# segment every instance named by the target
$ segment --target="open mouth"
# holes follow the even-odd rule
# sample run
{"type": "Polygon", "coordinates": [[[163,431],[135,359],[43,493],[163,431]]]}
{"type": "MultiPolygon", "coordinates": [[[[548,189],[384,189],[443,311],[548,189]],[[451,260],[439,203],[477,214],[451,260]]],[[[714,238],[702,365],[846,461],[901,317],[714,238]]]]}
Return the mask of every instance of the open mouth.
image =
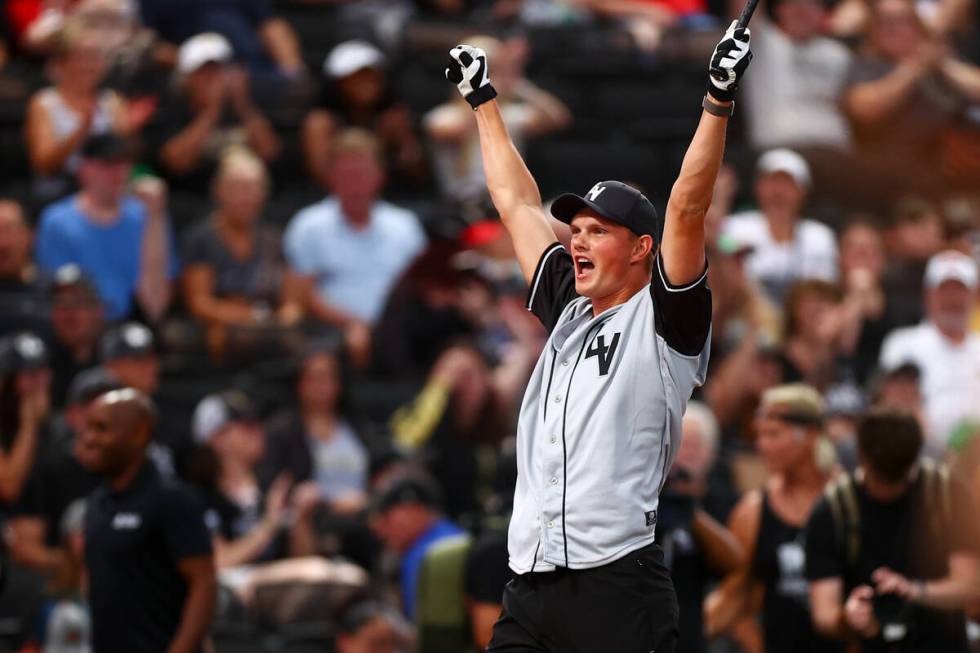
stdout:
{"type": "Polygon", "coordinates": [[[595,267],[594,263],[586,257],[582,256],[576,256],[575,259],[576,278],[581,279],[585,278],[594,271],[595,267]]]}

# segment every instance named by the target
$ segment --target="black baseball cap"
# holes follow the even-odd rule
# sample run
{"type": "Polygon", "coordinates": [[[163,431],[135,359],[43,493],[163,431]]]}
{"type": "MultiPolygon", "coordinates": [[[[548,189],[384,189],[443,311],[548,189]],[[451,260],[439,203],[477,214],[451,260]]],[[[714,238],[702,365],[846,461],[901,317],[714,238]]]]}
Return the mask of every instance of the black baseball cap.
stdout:
{"type": "Polygon", "coordinates": [[[156,344],[152,331],[144,325],[137,322],[127,322],[112,329],[105,334],[100,343],[101,361],[108,362],[123,358],[132,358],[148,356],[156,353],[156,344]]]}
{"type": "Polygon", "coordinates": [[[113,374],[103,367],[93,367],[78,373],[72,380],[68,387],[66,399],[66,405],[70,406],[80,404],[87,404],[103,394],[125,387],[113,374]]]}
{"type": "Polygon", "coordinates": [[[570,193],[561,194],[551,206],[551,214],[560,221],[569,224],[582,208],[589,208],[605,219],[626,227],[638,235],[649,235],[659,244],[662,238],[663,228],[658,212],[648,198],[637,189],[618,181],[602,181],[597,183],[583,196],[570,193]]]}
{"type": "Polygon", "coordinates": [[[56,293],[65,289],[77,289],[86,294],[86,296],[96,301],[99,301],[98,291],[90,277],[87,276],[77,264],[70,263],[61,266],[55,271],[52,281],[52,292],[56,293]]]}
{"type": "Polygon", "coordinates": [[[442,510],[442,493],[432,480],[420,475],[413,474],[396,478],[380,489],[375,495],[371,504],[371,513],[382,515],[395,506],[406,504],[420,504],[435,510],[442,510]]]}
{"type": "Polygon", "coordinates": [[[81,158],[108,162],[131,161],[134,157],[134,148],[132,143],[128,138],[110,132],[89,137],[84,143],[81,150],[81,158]]]}
{"type": "Polygon", "coordinates": [[[47,367],[48,363],[48,352],[43,340],[31,332],[23,332],[18,334],[0,339],[0,373],[4,374],[47,367]]]}
{"type": "Polygon", "coordinates": [[[259,414],[249,396],[237,389],[230,389],[219,393],[206,396],[200,401],[195,409],[192,419],[192,425],[193,437],[198,444],[207,444],[217,432],[230,424],[239,422],[252,423],[259,423],[259,414]]]}

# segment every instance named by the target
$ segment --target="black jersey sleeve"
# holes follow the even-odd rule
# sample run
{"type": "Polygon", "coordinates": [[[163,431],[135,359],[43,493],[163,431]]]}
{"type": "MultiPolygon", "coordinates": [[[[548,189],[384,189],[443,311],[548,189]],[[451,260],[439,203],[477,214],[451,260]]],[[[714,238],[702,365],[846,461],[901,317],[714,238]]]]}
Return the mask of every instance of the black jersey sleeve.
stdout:
{"type": "Polygon", "coordinates": [[[810,581],[816,581],[829,578],[839,577],[843,578],[845,570],[845,562],[842,558],[842,550],[837,537],[837,530],[830,505],[826,498],[822,498],[816,505],[812,511],[805,528],[805,576],[810,581]]]}
{"type": "Polygon", "coordinates": [[[655,307],[657,333],[663,337],[670,348],[685,356],[697,356],[704,350],[710,329],[712,312],[711,293],[707,279],[707,262],[703,274],[694,282],[683,287],[674,286],[670,283],[664,270],[662,259],[658,254],[651,284],[651,293],[655,307]]]}
{"type": "Polygon", "coordinates": [[[553,330],[564,308],[577,297],[575,290],[574,268],[572,260],[562,245],[556,242],[544,251],[539,261],[528,290],[527,307],[542,323],[549,332],[553,330]]]}

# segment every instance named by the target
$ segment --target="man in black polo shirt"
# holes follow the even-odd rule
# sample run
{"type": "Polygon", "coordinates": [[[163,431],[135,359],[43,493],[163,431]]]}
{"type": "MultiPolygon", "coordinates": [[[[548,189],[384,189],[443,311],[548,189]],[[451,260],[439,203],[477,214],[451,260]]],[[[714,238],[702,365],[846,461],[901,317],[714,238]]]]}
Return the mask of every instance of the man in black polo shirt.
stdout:
{"type": "Polygon", "coordinates": [[[199,650],[213,615],[216,601],[216,583],[210,536],[205,524],[203,507],[194,499],[192,493],[178,482],[163,478],[147,459],[146,450],[150,442],[155,413],[151,400],[137,389],[125,388],[102,395],[92,403],[75,453],[85,467],[103,476],[106,482],[89,498],[85,531],[85,558],[89,573],[90,599],[93,628],[93,650],[103,653],[193,653],[199,650]]]}

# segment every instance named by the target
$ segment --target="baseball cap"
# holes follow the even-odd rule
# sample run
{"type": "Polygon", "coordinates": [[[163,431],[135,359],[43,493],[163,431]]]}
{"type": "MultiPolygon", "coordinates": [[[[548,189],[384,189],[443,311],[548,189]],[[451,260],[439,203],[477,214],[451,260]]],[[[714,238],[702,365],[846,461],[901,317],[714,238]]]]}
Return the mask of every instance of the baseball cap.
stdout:
{"type": "Polygon", "coordinates": [[[396,478],[377,492],[371,503],[371,512],[375,514],[383,514],[395,506],[414,503],[423,505],[435,510],[442,509],[442,494],[439,488],[429,479],[418,475],[404,475],[396,478]]]}
{"type": "Polygon", "coordinates": [[[82,291],[92,299],[99,300],[98,292],[93,282],[82,270],[77,264],[70,263],[61,266],[54,273],[51,287],[53,292],[58,292],[65,289],[77,289],[82,291]]]}
{"type": "Polygon", "coordinates": [[[89,137],[84,143],[81,150],[82,159],[87,159],[108,162],[130,161],[134,158],[133,143],[127,138],[118,134],[109,132],[89,137]]]}
{"type": "Polygon", "coordinates": [[[782,148],[767,151],[758,159],[756,168],[757,174],[765,174],[781,172],[789,175],[802,188],[809,189],[812,179],[809,165],[803,157],[794,151],[782,148]]]}
{"type": "Polygon", "coordinates": [[[47,348],[42,340],[34,334],[29,332],[23,332],[0,339],[0,374],[6,374],[14,372],[44,368],[48,365],[48,355],[47,348]]]}
{"type": "Polygon", "coordinates": [[[788,422],[809,425],[817,425],[823,421],[826,410],[826,405],[822,396],[816,389],[806,384],[796,383],[773,387],[763,393],[759,409],[760,414],[776,418],[788,422]]]}
{"type": "Polygon", "coordinates": [[[947,281],[958,281],[971,290],[976,290],[978,286],[978,270],[976,262],[970,256],[954,250],[946,250],[935,255],[929,259],[924,276],[926,288],[934,288],[947,281]]]}
{"type": "Polygon", "coordinates": [[[323,68],[325,74],[335,79],[342,78],[366,68],[383,68],[386,62],[384,55],[377,47],[364,40],[350,40],[342,43],[333,48],[325,60],[323,68]]]}
{"type": "Polygon", "coordinates": [[[180,74],[185,75],[192,73],[207,63],[224,63],[230,61],[233,56],[233,50],[229,41],[219,33],[213,32],[205,32],[192,37],[184,42],[178,51],[177,70],[180,74]]]}
{"type": "Polygon", "coordinates": [[[68,387],[66,398],[66,405],[87,404],[103,394],[124,387],[120,381],[110,372],[103,367],[94,367],[81,372],[74,377],[68,387]]]}
{"type": "Polygon", "coordinates": [[[716,249],[723,254],[733,256],[737,256],[750,253],[754,250],[754,246],[749,243],[743,242],[735,237],[728,234],[721,234],[716,241],[716,249]]]}
{"type": "Polygon", "coordinates": [[[650,235],[657,243],[661,242],[663,228],[657,211],[650,201],[637,189],[618,181],[602,181],[597,183],[583,196],[570,193],[561,194],[551,205],[551,214],[560,221],[569,224],[582,208],[589,208],[604,218],[628,228],[638,235],[650,235]]]}
{"type": "Polygon", "coordinates": [[[229,424],[236,422],[258,422],[258,414],[252,402],[246,394],[238,390],[227,390],[220,393],[206,396],[200,401],[195,409],[192,419],[192,431],[195,442],[199,444],[207,444],[215,434],[229,424]]]}
{"type": "Polygon", "coordinates": [[[137,322],[128,322],[109,330],[103,337],[100,344],[101,361],[107,362],[123,358],[140,357],[156,353],[155,344],[155,339],[152,332],[145,326],[137,322]]]}

